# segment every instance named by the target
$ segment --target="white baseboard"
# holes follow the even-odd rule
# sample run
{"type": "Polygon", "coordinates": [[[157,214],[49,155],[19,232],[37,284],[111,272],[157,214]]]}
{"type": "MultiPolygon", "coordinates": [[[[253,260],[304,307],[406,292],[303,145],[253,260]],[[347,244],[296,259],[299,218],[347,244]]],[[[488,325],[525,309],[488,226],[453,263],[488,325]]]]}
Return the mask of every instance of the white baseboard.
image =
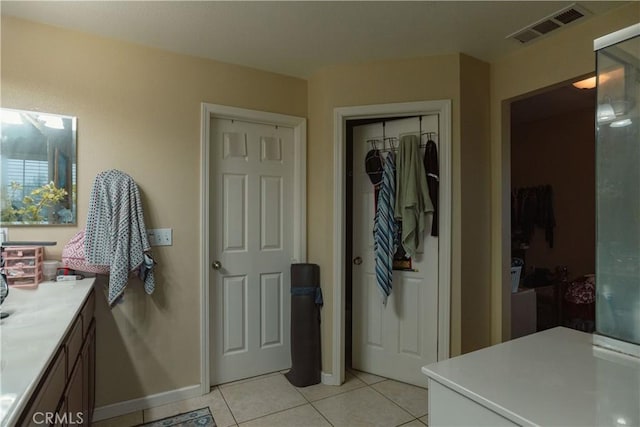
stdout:
{"type": "Polygon", "coordinates": [[[198,384],[143,397],[95,408],[92,422],[96,422],[102,420],[150,408],[159,406],[177,401],[183,400],[202,395],[202,387],[198,384]]]}
{"type": "Polygon", "coordinates": [[[341,385],[339,379],[339,377],[335,377],[333,374],[329,373],[321,372],[321,383],[325,385],[337,385],[337,386],[341,385]]]}

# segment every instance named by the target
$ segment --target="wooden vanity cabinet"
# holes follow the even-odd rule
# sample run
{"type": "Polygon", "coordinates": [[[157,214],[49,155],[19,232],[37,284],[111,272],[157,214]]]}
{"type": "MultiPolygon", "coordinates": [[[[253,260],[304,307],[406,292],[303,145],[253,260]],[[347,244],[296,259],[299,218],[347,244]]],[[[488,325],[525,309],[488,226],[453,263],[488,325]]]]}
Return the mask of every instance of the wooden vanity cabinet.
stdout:
{"type": "Polygon", "coordinates": [[[73,321],[72,326],[60,347],[56,350],[56,356],[46,370],[21,417],[19,426],[89,426],[92,419],[95,399],[95,291],[92,290],[85,302],[82,309],[73,321]]]}

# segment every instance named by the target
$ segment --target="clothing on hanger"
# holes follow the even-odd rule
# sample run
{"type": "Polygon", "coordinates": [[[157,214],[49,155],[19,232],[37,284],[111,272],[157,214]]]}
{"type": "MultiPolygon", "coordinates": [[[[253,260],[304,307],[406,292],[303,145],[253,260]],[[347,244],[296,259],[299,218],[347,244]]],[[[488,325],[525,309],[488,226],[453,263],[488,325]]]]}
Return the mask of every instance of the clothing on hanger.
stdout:
{"type": "Polygon", "coordinates": [[[379,185],[382,181],[383,171],[384,165],[384,160],[379,150],[377,149],[373,149],[368,151],[365,157],[365,170],[372,184],[375,186],[379,185]]]}
{"type": "Polygon", "coordinates": [[[434,208],[432,218],[431,236],[438,236],[439,220],[438,208],[439,194],[439,172],[438,151],[436,143],[430,139],[426,143],[424,159],[424,165],[429,195],[434,208]]]}
{"type": "Polygon", "coordinates": [[[545,230],[545,239],[549,247],[553,249],[554,243],[554,229],[556,225],[553,203],[553,191],[551,185],[539,185],[541,186],[520,188],[512,190],[511,198],[512,206],[511,212],[512,226],[512,236],[518,240],[521,244],[528,245],[536,226],[545,230]]]}
{"type": "Polygon", "coordinates": [[[396,180],[395,215],[397,219],[402,220],[402,245],[409,256],[414,256],[421,242],[425,227],[425,214],[434,211],[428,192],[425,169],[420,158],[419,137],[415,135],[404,135],[400,140],[396,168],[396,180]]]}

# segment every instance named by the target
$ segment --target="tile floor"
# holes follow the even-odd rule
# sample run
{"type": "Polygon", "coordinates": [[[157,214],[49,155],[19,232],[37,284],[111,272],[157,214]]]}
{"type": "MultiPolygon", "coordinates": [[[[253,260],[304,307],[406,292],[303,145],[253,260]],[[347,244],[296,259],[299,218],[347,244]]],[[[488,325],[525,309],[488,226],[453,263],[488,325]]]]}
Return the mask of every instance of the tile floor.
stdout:
{"type": "Polygon", "coordinates": [[[245,427],[275,426],[279,427],[368,426],[391,427],[395,426],[420,427],[427,425],[427,390],[359,371],[348,370],[344,384],[338,387],[319,384],[299,389],[291,385],[281,372],[270,374],[217,386],[207,395],[157,407],[94,423],[94,427],[128,427],[208,406],[211,410],[218,427],[240,426],[245,427]]]}

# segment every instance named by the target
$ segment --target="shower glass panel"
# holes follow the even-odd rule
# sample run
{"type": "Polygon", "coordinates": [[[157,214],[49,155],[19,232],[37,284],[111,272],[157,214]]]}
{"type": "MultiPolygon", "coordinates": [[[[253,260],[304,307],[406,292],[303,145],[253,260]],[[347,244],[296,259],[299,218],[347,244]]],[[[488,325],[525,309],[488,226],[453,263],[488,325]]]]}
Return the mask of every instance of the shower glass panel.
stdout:
{"type": "Polygon", "coordinates": [[[597,88],[597,100],[596,127],[597,131],[596,156],[597,249],[596,258],[596,329],[599,334],[634,344],[640,344],[640,117],[639,109],[640,93],[640,23],[609,36],[596,40],[597,88]]]}

